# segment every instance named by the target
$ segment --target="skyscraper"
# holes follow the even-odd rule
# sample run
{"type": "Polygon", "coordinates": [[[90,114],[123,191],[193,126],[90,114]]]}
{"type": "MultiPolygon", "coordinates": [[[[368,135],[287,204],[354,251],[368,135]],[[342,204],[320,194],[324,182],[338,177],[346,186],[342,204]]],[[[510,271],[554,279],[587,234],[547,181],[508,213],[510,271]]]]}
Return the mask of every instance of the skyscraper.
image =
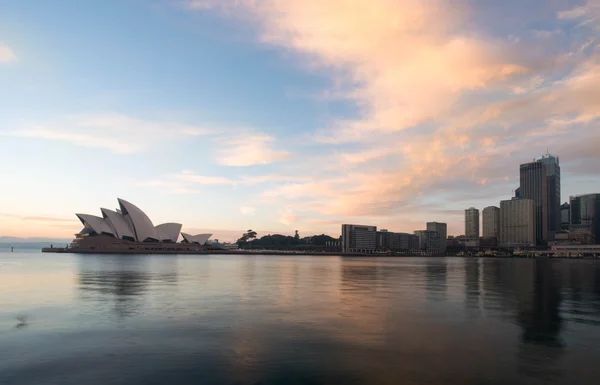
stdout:
{"type": "Polygon", "coordinates": [[[530,199],[513,199],[500,202],[499,216],[500,218],[500,235],[499,242],[501,246],[511,247],[532,246],[536,244],[536,217],[535,202],[530,199]]]}
{"type": "Polygon", "coordinates": [[[571,223],[574,227],[586,228],[591,235],[593,243],[600,243],[600,194],[587,194],[578,196],[570,197],[571,223]]]}
{"type": "Polygon", "coordinates": [[[472,239],[478,240],[480,233],[480,227],[479,210],[473,207],[465,210],[465,234],[468,239],[472,239]]]}
{"type": "Polygon", "coordinates": [[[500,209],[495,206],[490,206],[483,209],[482,213],[483,231],[483,237],[487,237],[489,238],[494,237],[498,239],[499,235],[499,213],[500,209]]]}
{"type": "Polygon", "coordinates": [[[519,189],[521,198],[534,200],[536,211],[536,244],[540,245],[548,241],[553,240],[555,234],[560,228],[560,194],[561,196],[559,158],[550,154],[546,154],[542,158],[529,163],[520,165],[520,185],[519,189]]]}
{"type": "Polygon", "coordinates": [[[427,225],[427,230],[430,231],[435,231],[439,233],[439,241],[440,251],[441,253],[445,253],[447,248],[447,224],[445,223],[433,222],[428,222],[427,225]]]}

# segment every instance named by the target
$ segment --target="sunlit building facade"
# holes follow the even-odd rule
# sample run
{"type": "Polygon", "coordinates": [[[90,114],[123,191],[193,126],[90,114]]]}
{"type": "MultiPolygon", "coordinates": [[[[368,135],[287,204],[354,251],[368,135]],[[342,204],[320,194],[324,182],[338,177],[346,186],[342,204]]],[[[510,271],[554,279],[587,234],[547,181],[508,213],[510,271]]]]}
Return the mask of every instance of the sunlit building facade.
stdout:
{"type": "Polygon", "coordinates": [[[342,252],[368,252],[375,251],[377,247],[377,226],[342,224],[342,252]]]}

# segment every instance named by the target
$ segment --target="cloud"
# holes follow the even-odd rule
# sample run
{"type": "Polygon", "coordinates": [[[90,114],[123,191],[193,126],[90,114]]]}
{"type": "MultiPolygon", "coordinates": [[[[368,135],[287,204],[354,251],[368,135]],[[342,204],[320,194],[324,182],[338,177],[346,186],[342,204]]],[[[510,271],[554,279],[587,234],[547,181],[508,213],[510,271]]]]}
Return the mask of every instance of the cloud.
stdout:
{"type": "Polygon", "coordinates": [[[159,188],[164,194],[183,195],[196,194],[201,191],[191,188],[188,183],[183,183],[175,181],[163,180],[151,180],[149,181],[144,181],[137,183],[138,186],[145,187],[159,188]]]}
{"type": "Polygon", "coordinates": [[[218,151],[217,160],[219,164],[229,166],[243,166],[262,165],[281,161],[289,159],[292,155],[288,151],[271,148],[275,141],[273,137],[262,134],[245,134],[232,139],[230,138],[224,140],[222,145],[218,151]]]}
{"type": "Polygon", "coordinates": [[[206,176],[198,175],[193,171],[189,170],[185,170],[179,173],[171,175],[172,178],[185,182],[193,184],[208,185],[234,185],[237,183],[229,178],[218,176],[206,176]]]}
{"type": "Polygon", "coordinates": [[[14,61],[18,60],[18,59],[15,53],[7,46],[0,42],[0,63],[5,63],[14,61]]]}
{"type": "Polygon", "coordinates": [[[279,222],[284,225],[288,226],[296,224],[299,220],[300,216],[295,213],[292,209],[288,208],[287,209],[279,210],[279,222]]]}
{"type": "Polygon", "coordinates": [[[241,206],[240,208],[240,212],[242,215],[249,216],[254,215],[256,211],[256,208],[248,206],[241,206]]]}
{"type": "Polygon", "coordinates": [[[373,131],[393,131],[402,130],[433,119],[441,113],[450,111],[462,91],[481,89],[487,85],[527,73],[529,69],[504,54],[507,49],[501,41],[485,41],[470,33],[462,33],[458,30],[466,15],[457,7],[449,7],[440,1],[424,2],[409,0],[348,0],[326,1],[313,0],[263,1],[259,2],[242,0],[233,2],[191,2],[190,7],[207,9],[212,5],[230,12],[237,10],[241,16],[251,15],[261,30],[260,40],[265,43],[291,49],[304,56],[313,67],[336,69],[335,80],[343,90],[342,94],[357,104],[364,119],[356,121],[340,120],[334,124],[329,134],[338,140],[359,140],[373,131]]]}
{"type": "MultiPolygon", "coordinates": [[[[297,183],[310,180],[310,177],[301,175],[286,175],[274,174],[252,175],[241,175],[233,177],[215,176],[211,176],[201,175],[192,170],[184,170],[180,172],[164,175],[159,179],[141,181],[136,184],[139,186],[157,188],[161,189],[163,193],[172,194],[195,194],[201,192],[196,188],[199,186],[231,186],[233,187],[243,185],[247,186],[262,185],[278,185],[282,183],[297,183]]],[[[242,214],[250,214],[250,210],[245,210],[242,214]]],[[[243,206],[243,208],[248,209],[248,207],[243,206]]]]}
{"type": "Polygon", "coordinates": [[[121,114],[97,114],[95,115],[84,115],[70,116],[59,122],[52,124],[30,124],[13,131],[0,132],[1,135],[52,140],[68,142],[80,146],[106,149],[119,154],[126,154],[140,152],[168,141],[181,140],[182,137],[186,137],[211,134],[211,130],[200,127],[169,122],[159,122],[144,120],[121,114]]]}
{"type": "Polygon", "coordinates": [[[49,222],[54,223],[59,222],[78,223],[78,220],[70,218],[55,217],[35,216],[24,216],[15,214],[5,213],[0,213],[0,216],[8,218],[12,218],[17,219],[22,221],[41,222],[49,222]]]}
{"type": "Polygon", "coordinates": [[[580,22],[578,26],[579,27],[589,26],[595,30],[600,31],[600,0],[589,0],[585,5],[576,7],[568,10],[562,11],[557,14],[558,18],[564,20],[579,20],[580,22]]]}
{"type": "Polygon", "coordinates": [[[546,25],[547,31],[539,31],[539,19],[521,14],[524,29],[511,31],[512,38],[496,37],[471,18],[482,10],[472,11],[458,3],[408,0],[340,0],[195,1],[187,3],[190,9],[218,12],[225,17],[240,20],[252,26],[258,42],[279,48],[310,71],[328,75],[332,82],[325,103],[337,98],[354,104],[356,112],[352,117],[338,116],[327,128],[311,133],[311,137],[329,151],[293,162],[295,174],[305,178],[274,181],[260,194],[263,201],[283,208],[279,216],[301,212],[303,217],[327,218],[412,224],[415,215],[433,220],[460,211],[461,205],[479,201],[492,202],[509,196],[518,183],[518,165],[553,148],[567,165],[576,164],[585,155],[576,153],[583,143],[598,145],[600,48],[595,41],[599,0],[590,1],[583,7],[559,12],[556,19],[580,21],[575,27],[557,21],[546,25]],[[432,208],[433,201],[446,207],[442,210],[432,208]],[[539,45],[539,38],[547,38],[547,44],[539,45]],[[578,28],[577,33],[571,33],[568,28],[578,28]]]}

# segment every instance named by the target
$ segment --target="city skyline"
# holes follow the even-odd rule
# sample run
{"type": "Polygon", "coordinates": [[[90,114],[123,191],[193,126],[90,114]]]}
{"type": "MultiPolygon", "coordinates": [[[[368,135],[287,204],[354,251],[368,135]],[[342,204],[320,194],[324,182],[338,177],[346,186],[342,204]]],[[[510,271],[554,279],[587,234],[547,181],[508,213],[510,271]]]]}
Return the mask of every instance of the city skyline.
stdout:
{"type": "Polygon", "coordinates": [[[71,238],[81,227],[72,214],[109,206],[114,195],[140,204],[158,223],[180,221],[187,233],[213,233],[216,239],[234,240],[249,227],[261,233],[339,234],[341,223],[365,223],[408,234],[434,221],[448,224],[448,235],[464,234],[464,209],[497,206],[519,186],[519,166],[549,151],[560,157],[562,204],[571,196],[600,193],[599,104],[594,92],[600,88],[600,46],[595,39],[600,18],[598,1],[516,2],[478,4],[399,1],[316,1],[258,2],[158,0],[146,3],[58,1],[65,7],[21,2],[0,5],[0,79],[4,91],[0,97],[0,172],[3,190],[0,205],[0,236],[71,238]]]}

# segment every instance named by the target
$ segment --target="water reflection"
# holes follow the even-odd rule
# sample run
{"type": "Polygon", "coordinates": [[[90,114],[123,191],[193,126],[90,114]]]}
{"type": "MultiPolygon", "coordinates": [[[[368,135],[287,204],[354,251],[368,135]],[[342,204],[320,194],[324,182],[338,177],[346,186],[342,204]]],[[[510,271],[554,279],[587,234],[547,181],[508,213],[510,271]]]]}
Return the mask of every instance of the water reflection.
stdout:
{"type": "Polygon", "coordinates": [[[344,258],[273,257],[259,256],[78,256],[73,260],[77,278],[73,290],[77,295],[72,306],[84,314],[86,320],[105,317],[102,325],[83,323],[81,330],[31,337],[39,325],[37,321],[13,336],[30,335],[31,343],[0,333],[0,345],[11,354],[0,352],[0,383],[66,383],[109,384],[134,383],[225,383],[434,384],[595,384],[600,372],[600,264],[583,261],[564,261],[452,258],[344,258]]]}
{"type": "Polygon", "coordinates": [[[465,303],[469,316],[479,315],[479,312],[483,298],[480,290],[481,268],[480,259],[469,258],[465,258],[464,262],[465,278],[464,277],[466,297],[465,303]]]}
{"type": "Polygon", "coordinates": [[[437,258],[427,259],[426,266],[426,273],[425,277],[427,284],[428,299],[432,301],[441,301],[445,300],[447,287],[446,283],[448,270],[448,267],[445,259],[437,258]]]}
{"type": "Polygon", "coordinates": [[[562,345],[560,338],[562,320],[559,311],[561,300],[559,275],[552,269],[552,261],[538,260],[520,270],[519,278],[521,287],[518,308],[518,321],[523,329],[522,339],[524,343],[542,344],[556,347],[562,345]]]}
{"type": "Polygon", "coordinates": [[[132,316],[141,312],[144,302],[144,297],[149,291],[151,285],[160,285],[162,290],[168,290],[168,286],[177,285],[177,259],[172,257],[164,258],[149,258],[145,256],[119,255],[93,256],[80,255],[78,262],[79,268],[78,277],[80,299],[90,304],[99,311],[104,312],[107,305],[111,306],[115,315],[121,319],[132,316]]]}

